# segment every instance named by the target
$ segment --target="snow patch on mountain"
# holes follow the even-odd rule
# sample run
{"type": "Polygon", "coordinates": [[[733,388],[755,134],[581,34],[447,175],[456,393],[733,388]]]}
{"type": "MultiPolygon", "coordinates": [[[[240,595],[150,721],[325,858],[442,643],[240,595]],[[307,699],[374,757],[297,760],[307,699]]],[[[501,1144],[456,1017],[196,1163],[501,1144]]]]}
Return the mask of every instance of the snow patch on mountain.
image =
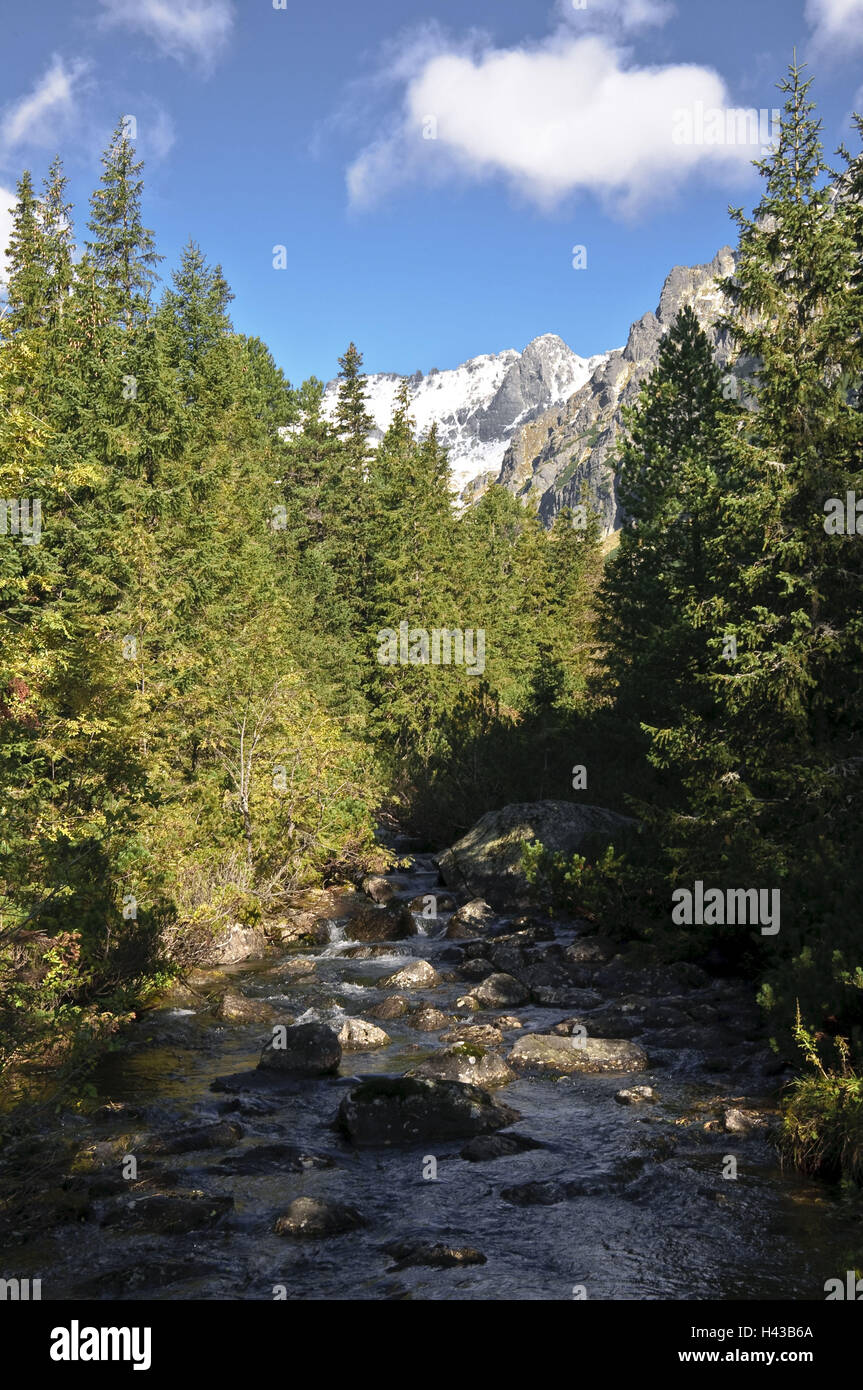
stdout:
{"type": "MultiPolygon", "coordinates": [[[[410,376],[410,410],[422,439],[436,422],[441,443],[448,449],[452,483],[460,494],[468,482],[486,472],[498,472],[514,431],[535,415],[565,401],[585,384],[596,368],[606,363],[609,353],[580,358],[558,335],[546,334],[534,339],[521,354],[514,349],[478,356],[454,368],[410,376]]],[[[382,373],[366,376],[368,411],[376,423],[371,439],[378,441],[390,424],[403,378],[396,374],[382,373]]],[[[324,416],[334,418],[338,392],[337,379],[327,384],[322,405],[324,416]]]]}

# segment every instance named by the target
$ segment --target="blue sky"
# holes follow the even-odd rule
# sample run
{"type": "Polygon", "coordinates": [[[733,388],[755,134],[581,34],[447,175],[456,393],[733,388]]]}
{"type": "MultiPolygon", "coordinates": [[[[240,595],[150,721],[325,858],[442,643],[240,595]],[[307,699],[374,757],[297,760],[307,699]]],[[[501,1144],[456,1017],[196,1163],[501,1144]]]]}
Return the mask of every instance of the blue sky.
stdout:
{"type": "Polygon", "coordinates": [[[443,368],[556,331],[584,356],[622,344],[631,320],[655,304],[670,266],[707,260],[733,236],[727,204],[753,205],[760,184],[749,162],[758,149],[715,133],[698,144],[680,123],[688,113],[744,108],[769,111],[782,101],[774,88],[794,50],[811,65],[828,150],[849,137],[851,109],[862,107],[863,0],[495,0],[369,0],[365,3],[233,0],[44,0],[1,19],[4,59],[0,81],[0,237],[7,226],[8,197],[23,166],[41,177],[56,150],[63,154],[82,232],[88,194],[99,177],[99,156],[119,115],[134,116],[146,173],[146,220],[156,231],[166,275],[190,234],[223,268],[237,296],[232,307],[236,328],[263,337],[291,379],[334,376],[337,358],[352,337],[363,350],[368,371],[443,368]],[[587,268],[573,269],[573,247],[586,247],[587,268]],[[286,247],[286,269],[273,268],[275,246],[286,247]]]}

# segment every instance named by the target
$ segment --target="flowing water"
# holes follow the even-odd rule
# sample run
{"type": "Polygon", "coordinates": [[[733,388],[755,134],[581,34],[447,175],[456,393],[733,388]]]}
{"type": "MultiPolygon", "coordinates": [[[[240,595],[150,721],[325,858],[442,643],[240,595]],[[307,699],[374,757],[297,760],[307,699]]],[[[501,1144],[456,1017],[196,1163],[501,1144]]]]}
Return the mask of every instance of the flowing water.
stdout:
{"type": "MultiPolygon", "coordinates": [[[[521,1077],[495,1094],[522,1115],[513,1128],[542,1147],[485,1162],[461,1159],[461,1143],[426,1143],[415,1148],[354,1149],[333,1125],[339,1101],[361,1075],[402,1072],[440,1047],[437,1033],[417,1032],[408,1017],[385,1021],[391,1044],[377,1051],[344,1054],[338,1076],[275,1084],[261,1072],[237,1085],[216,1080],[255,1068],[270,1025],[223,1023],[204,998],[200,1006],[152,1010],[132,1030],[127,1047],[103,1060],[94,1078],[98,1096],[86,1114],[65,1114],[52,1138],[110,1155],[96,1175],[70,1175],[64,1189],[80,1201],[63,1221],[19,1235],[3,1253],[1,1274],[42,1279],[42,1299],[535,1299],[824,1299],[824,1281],[862,1263],[860,1204],[825,1186],[780,1173],[769,1144],[704,1127],[712,1099],[729,1094],[729,1078],[704,1071],[696,1048],[652,1046],[650,1034],[641,1038],[651,1061],[646,1073],[631,1076],[579,1075],[558,1079],[521,1077]],[[138,1159],[138,1178],[159,1191],[193,1189],[234,1201],[229,1210],[205,1230],[128,1228],[110,1216],[129,1201],[117,1180],[127,1153],[138,1159]],[[298,1241],[274,1234],[274,1220],[300,1195],[350,1203],[368,1223],[361,1229],[322,1240],[298,1241]],[[398,1268],[384,1247],[397,1240],[472,1247],[486,1257],[483,1264],[398,1268]],[[154,1155],[151,1137],[220,1121],[234,1121],[243,1129],[230,1146],[154,1155]],[[656,1087],[659,1104],[630,1106],[614,1103],[615,1091],[638,1083],[656,1087]],[[737,1159],[737,1179],[722,1177],[728,1155],[737,1159]],[[560,1198],[559,1183],[577,1184],[578,1195],[560,1198]],[[530,1200],[511,1191],[541,1183],[530,1200]]],[[[293,950],[218,972],[225,986],[298,1021],[320,1020],[338,1028],[346,1015],[362,1015],[388,995],[378,982],[414,958],[428,959],[441,973],[453,972],[464,944],[440,939],[446,921],[415,919],[419,935],[377,948],[371,958],[351,958],[350,902],[344,917],[331,923],[329,945],[293,950]],[[298,978],[291,962],[299,956],[315,959],[314,971],[298,978]]],[[[475,1019],[454,1003],[471,985],[455,978],[430,991],[399,991],[469,1022],[475,1019]]],[[[433,890],[438,878],[431,860],[419,856],[398,882],[404,899],[433,890]]],[[[514,1011],[526,1031],[546,1031],[568,1011],[531,1005],[514,1011]]],[[[506,1052],[519,1032],[508,1030],[506,1052]]]]}

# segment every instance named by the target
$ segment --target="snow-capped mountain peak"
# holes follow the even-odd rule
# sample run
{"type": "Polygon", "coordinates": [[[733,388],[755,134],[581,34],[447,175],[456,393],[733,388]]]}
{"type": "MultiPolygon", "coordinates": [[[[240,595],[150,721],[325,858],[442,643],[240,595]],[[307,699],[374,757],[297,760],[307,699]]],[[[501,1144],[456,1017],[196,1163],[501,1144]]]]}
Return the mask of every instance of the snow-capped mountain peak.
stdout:
{"type": "MultiPolygon", "coordinates": [[[[586,359],[575,353],[558,335],[547,333],[536,338],[520,353],[513,349],[472,358],[453,369],[439,370],[433,367],[426,376],[419,372],[409,378],[411,389],[411,412],[421,438],[436,422],[441,443],[448,449],[453,485],[459,492],[478,475],[498,471],[514,431],[539,412],[566,401],[607,359],[607,353],[586,359]]],[[[375,422],[375,438],[380,438],[392,419],[397,395],[403,378],[395,374],[381,373],[366,377],[368,409],[375,422]]],[[[323,400],[323,413],[332,419],[336,408],[338,381],[328,383],[323,400]]]]}

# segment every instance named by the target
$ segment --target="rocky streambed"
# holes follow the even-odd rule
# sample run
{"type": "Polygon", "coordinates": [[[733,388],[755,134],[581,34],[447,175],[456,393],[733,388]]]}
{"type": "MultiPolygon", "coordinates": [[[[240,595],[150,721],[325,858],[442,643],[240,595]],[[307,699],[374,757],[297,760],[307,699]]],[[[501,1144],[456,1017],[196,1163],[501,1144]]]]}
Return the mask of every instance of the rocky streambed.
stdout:
{"type": "Polygon", "coordinates": [[[9,1195],[25,1172],[39,1176],[27,1205],[12,1207],[3,1236],[3,1276],[42,1279],[42,1299],[824,1299],[824,1282],[860,1262],[860,1203],[779,1170],[771,1140],[783,1076],[768,1050],[747,988],[689,965],[644,965],[580,921],[554,922],[500,911],[440,884],[435,860],[417,854],[408,869],[304,911],[305,940],[243,961],[235,943],[219,968],[197,971],[133,1027],[122,1049],[99,1065],[92,1102],[9,1144],[0,1167],[0,1192],[9,1195]]]}

